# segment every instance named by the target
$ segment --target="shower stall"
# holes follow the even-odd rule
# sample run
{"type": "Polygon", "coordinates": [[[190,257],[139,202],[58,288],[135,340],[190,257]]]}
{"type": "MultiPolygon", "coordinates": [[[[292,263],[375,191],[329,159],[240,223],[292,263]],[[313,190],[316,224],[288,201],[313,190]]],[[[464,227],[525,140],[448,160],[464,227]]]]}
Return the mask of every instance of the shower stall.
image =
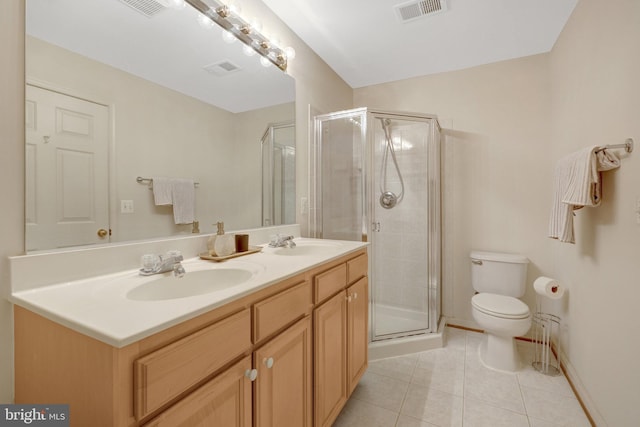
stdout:
{"type": "Polygon", "coordinates": [[[440,151],[440,129],[436,115],[391,112],[362,108],[315,116],[315,139],[311,154],[312,181],[310,194],[312,202],[309,225],[311,234],[318,238],[369,241],[370,323],[370,354],[372,359],[438,347],[442,346],[442,336],[438,334],[441,300],[440,151]]]}
{"type": "Polygon", "coordinates": [[[287,224],[292,224],[296,222],[295,198],[295,127],[292,121],[281,123],[269,124],[261,139],[262,173],[262,226],[268,226],[287,224]]]}

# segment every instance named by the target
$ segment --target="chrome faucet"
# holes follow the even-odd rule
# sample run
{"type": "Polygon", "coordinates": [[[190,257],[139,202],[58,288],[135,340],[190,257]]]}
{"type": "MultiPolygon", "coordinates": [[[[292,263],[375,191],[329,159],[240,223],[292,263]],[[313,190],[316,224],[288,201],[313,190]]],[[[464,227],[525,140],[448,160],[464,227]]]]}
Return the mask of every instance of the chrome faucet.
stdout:
{"type": "Polygon", "coordinates": [[[297,245],[293,240],[295,236],[289,235],[290,236],[285,236],[278,234],[273,236],[268,246],[274,248],[280,247],[284,247],[293,248],[297,245]]]}
{"type": "Polygon", "coordinates": [[[165,255],[159,255],[151,254],[143,255],[142,260],[143,266],[140,270],[140,275],[146,276],[173,271],[174,276],[180,278],[184,276],[186,272],[181,263],[184,259],[180,251],[174,251],[168,251],[165,255]]]}

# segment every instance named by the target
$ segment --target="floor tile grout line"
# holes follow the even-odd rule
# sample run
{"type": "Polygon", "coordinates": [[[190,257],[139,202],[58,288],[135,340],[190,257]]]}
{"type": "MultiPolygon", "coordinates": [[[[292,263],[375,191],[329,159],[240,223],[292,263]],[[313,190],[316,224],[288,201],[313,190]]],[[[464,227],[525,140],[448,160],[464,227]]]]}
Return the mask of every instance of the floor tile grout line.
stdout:
{"type": "MultiPolygon", "coordinates": [[[[412,387],[431,389],[432,386],[426,386],[421,383],[413,383],[422,359],[424,352],[420,352],[406,364],[402,371],[410,377],[408,382],[392,376],[389,370],[386,374],[371,372],[382,377],[392,378],[403,383],[406,387],[399,405],[399,410],[390,410],[393,415],[389,424],[395,427],[401,426],[401,418],[414,420],[431,426],[431,423],[421,418],[408,414],[402,414],[409,399],[412,387]]],[[[474,363],[466,364],[476,357],[473,353],[481,343],[477,335],[466,332],[464,336],[464,348],[456,339],[455,349],[463,348],[464,357],[462,369],[463,373],[461,402],[462,402],[460,426],[464,426],[473,423],[473,419],[465,420],[465,415],[467,411],[467,403],[470,402],[466,395],[469,385],[469,377],[474,374],[476,366],[474,363]]],[[[519,396],[522,403],[523,412],[505,407],[495,402],[474,398],[473,401],[525,417],[527,422],[522,424],[532,427],[536,423],[530,414],[530,410],[525,401],[525,389],[544,390],[544,387],[536,387],[537,383],[532,387],[526,382],[530,380],[528,373],[522,376],[516,373],[515,378],[518,388],[519,396]]],[[[522,353],[531,349],[527,346],[519,349],[522,362],[526,363],[529,359],[522,353]]],[[[458,396],[454,393],[437,388],[440,392],[458,396]]],[[[353,397],[357,400],[367,404],[373,403],[353,397]]],[[[377,408],[389,410],[383,406],[374,404],[377,408]]],[[[428,357],[425,362],[430,365],[432,360],[428,357]]],[[[574,396],[567,396],[562,397],[577,399],[574,396]]],[[[473,410],[468,414],[472,416],[473,410]]],[[[448,347],[446,344],[443,348],[448,347]]]]}
{"type": "Polygon", "coordinates": [[[395,426],[397,427],[398,422],[399,422],[402,411],[403,408],[409,392],[412,383],[411,379],[412,380],[416,370],[420,356],[419,356],[415,359],[409,382],[401,403],[400,407],[396,420],[395,426]]]}

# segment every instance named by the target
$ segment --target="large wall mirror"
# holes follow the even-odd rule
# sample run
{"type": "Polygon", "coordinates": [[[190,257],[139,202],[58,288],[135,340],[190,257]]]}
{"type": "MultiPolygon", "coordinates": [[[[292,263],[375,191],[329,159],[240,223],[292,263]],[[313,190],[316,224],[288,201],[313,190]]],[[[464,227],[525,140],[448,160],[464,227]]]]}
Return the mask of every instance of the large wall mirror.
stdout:
{"type": "Polygon", "coordinates": [[[192,224],[177,224],[172,205],[157,205],[148,179],[163,177],[194,180],[195,216],[202,234],[215,231],[214,222],[224,221],[227,231],[295,221],[295,175],[291,169],[296,144],[293,139],[295,80],[274,66],[265,69],[256,56],[245,55],[241,42],[226,43],[219,28],[200,19],[199,12],[188,5],[180,10],[163,7],[163,0],[26,0],[26,203],[26,243],[28,252],[76,246],[146,239],[193,232],[192,224]],[[273,206],[265,219],[265,203],[273,206]],[[266,158],[270,170],[263,173],[266,158]],[[156,10],[140,9],[141,4],[156,10]]]}

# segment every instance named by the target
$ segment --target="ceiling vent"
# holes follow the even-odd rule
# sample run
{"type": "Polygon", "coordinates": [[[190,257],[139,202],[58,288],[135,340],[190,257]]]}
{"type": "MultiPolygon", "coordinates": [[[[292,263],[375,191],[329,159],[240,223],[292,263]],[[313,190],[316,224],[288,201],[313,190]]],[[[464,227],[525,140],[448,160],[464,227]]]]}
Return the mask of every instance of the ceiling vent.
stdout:
{"type": "Polygon", "coordinates": [[[447,5],[446,0],[420,0],[418,1],[413,1],[394,6],[396,13],[401,22],[409,22],[426,16],[430,16],[447,11],[447,5]]]}
{"type": "Polygon", "coordinates": [[[156,0],[119,0],[123,3],[144,15],[149,18],[164,10],[166,6],[160,2],[156,0]]]}
{"type": "Polygon", "coordinates": [[[242,69],[232,62],[228,60],[223,60],[216,63],[208,65],[203,67],[205,71],[218,76],[224,76],[238,71],[242,69]]]}

